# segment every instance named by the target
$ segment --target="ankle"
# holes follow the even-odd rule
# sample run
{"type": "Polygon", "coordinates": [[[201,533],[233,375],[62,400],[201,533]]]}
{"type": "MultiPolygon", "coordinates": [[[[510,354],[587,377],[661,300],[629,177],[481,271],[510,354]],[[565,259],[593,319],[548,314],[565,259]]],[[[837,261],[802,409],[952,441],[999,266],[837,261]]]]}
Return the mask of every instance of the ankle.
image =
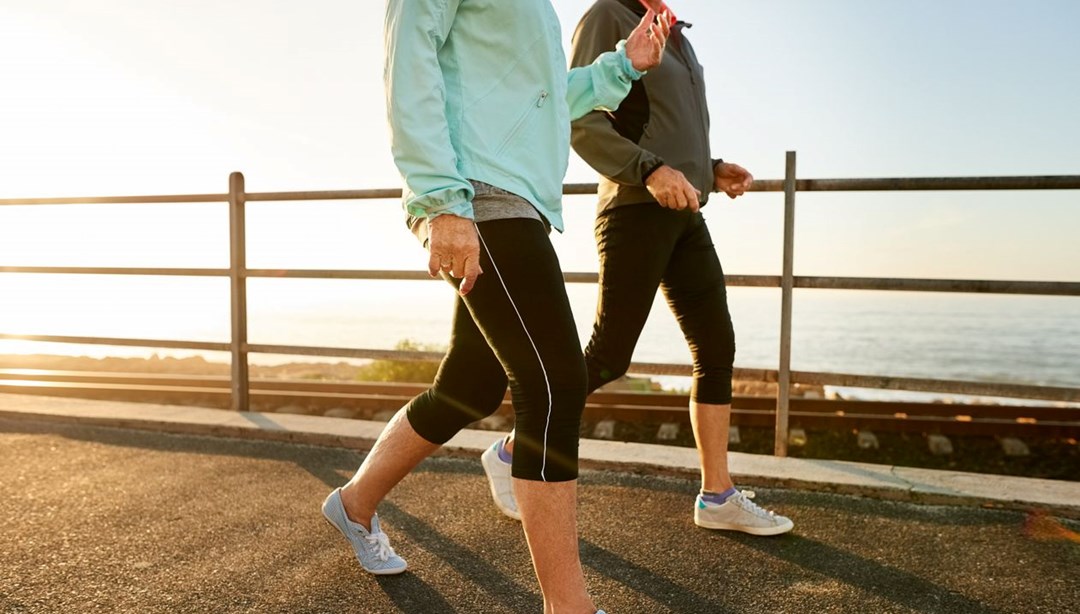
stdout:
{"type": "Polygon", "coordinates": [[[549,602],[545,604],[544,612],[554,614],[596,614],[601,611],[595,605],[591,597],[583,597],[585,598],[567,601],[554,604],[549,602]]]}
{"type": "Polygon", "coordinates": [[[368,506],[360,499],[359,494],[356,489],[346,485],[341,491],[341,501],[347,517],[349,521],[360,525],[370,531],[371,527],[370,525],[371,519],[374,514],[374,510],[368,506]]]}
{"type": "Polygon", "coordinates": [[[507,439],[502,439],[499,443],[497,450],[497,454],[500,461],[508,464],[512,462],[512,441],[508,447],[507,444],[507,439]]]}
{"type": "Polygon", "coordinates": [[[703,480],[701,490],[703,492],[707,492],[718,493],[726,491],[735,487],[734,483],[730,476],[725,476],[724,478],[716,479],[703,480]]]}
{"type": "Polygon", "coordinates": [[[726,503],[729,498],[733,496],[738,492],[735,486],[721,491],[711,491],[704,489],[702,489],[699,496],[703,502],[720,505],[726,503]]]}

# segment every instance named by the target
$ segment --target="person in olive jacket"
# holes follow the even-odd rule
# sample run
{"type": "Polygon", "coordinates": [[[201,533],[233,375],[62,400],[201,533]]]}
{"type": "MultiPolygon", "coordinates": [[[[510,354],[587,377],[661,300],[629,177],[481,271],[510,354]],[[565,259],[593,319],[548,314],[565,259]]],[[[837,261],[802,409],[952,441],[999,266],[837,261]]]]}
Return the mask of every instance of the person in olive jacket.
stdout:
{"type": "MultiPolygon", "coordinates": [[[[572,123],[572,144],[576,152],[601,175],[595,233],[600,259],[599,299],[592,337],[585,351],[590,393],[627,372],[635,345],[646,322],[658,287],[662,290],[685,336],[694,360],[690,414],[701,462],[702,488],[694,503],[694,523],[705,528],[735,530],[757,535],[775,535],[792,530],[793,522],[750,501],[754,493],[735,489],[727,464],[735,341],[722,268],[701,212],[710,192],[722,192],[733,199],[745,193],[754,179],[742,166],[711,157],[709,139],[710,125],[703,70],[685,33],[692,25],[678,20],[661,0],[597,0],[583,17],[574,35],[572,66],[588,65],[598,54],[628,35],[649,10],[671,16],[671,30],[662,63],[636,82],[617,111],[593,111],[572,123]]],[[[507,488],[500,488],[513,450],[513,434],[493,445],[483,456],[496,504],[506,515],[515,516],[516,504],[507,488]]]]}

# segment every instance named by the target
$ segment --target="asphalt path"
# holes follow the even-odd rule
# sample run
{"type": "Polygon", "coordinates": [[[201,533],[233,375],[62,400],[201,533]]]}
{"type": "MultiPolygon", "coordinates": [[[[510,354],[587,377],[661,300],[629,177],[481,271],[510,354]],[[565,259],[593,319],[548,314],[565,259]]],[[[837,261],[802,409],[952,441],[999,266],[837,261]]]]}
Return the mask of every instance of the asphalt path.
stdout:
{"type": "MultiPolygon", "coordinates": [[[[497,514],[490,501],[478,459],[433,457],[402,482],[379,510],[395,549],[410,562],[409,573],[380,579],[362,572],[342,538],[321,519],[319,504],[330,489],[343,483],[363,457],[356,451],[272,442],[162,434],[128,430],[0,419],[0,613],[71,612],[285,612],[434,613],[541,612],[542,604],[520,525],[497,514]]],[[[702,530],[692,525],[693,480],[591,471],[582,475],[580,521],[582,556],[590,589],[608,613],[829,613],[939,612],[943,613],[1080,612],[1080,543],[1026,531],[1024,514],[983,509],[928,506],[797,491],[758,489],[758,500],[793,518],[797,527],[791,535],[768,538],[702,530]]],[[[1064,521],[1063,531],[1080,528],[1064,521]]]]}

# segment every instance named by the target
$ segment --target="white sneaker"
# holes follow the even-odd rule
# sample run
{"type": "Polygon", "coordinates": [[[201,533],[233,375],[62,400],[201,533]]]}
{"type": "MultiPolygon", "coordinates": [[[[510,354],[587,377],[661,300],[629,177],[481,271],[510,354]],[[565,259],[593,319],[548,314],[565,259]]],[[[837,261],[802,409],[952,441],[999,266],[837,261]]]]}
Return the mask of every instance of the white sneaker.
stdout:
{"type": "Polygon", "coordinates": [[[756,495],[751,491],[740,491],[732,495],[722,504],[707,503],[698,495],[695,506],[694,518],[695,524],[703,528],[740,531],[750,534],[764,536],[781,534],[792,530],[794,525],[790,519],[762,508],[750,500],[756,495]]]}
{"type": "Polygon", "coordinates": [[[495,505],[502,513],[509,517],[521,521],[521,516],[513,492],[511,470],[511,464],[503,461],[499,458],[498,451],[502,439],[497,441],[482,454],[481,461],[488,480],[495,505]]]}
{"type": "Polygon", "coordinates": [[[365,570],[375,575],[390,575],[402,573],[407,569],[406,561],[397,555],[390,545],[388,536],[381,530],[377,513],[371,518],[371,531],[349,520],[341,500],[340,487],[331,492],[322,505],[322,512],[327,521],[342,533],[349,542],[357,559],[365,570]]]}

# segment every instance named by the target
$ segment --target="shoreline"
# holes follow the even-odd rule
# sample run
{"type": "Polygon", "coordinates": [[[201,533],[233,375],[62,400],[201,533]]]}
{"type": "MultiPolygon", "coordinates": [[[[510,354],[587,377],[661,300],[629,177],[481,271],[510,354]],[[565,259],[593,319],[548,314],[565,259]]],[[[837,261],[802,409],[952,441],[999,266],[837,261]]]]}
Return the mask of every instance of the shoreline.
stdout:
{"type": "MultiPolygon", "coordinates": [[[[229,363],[210,360],[200,355],[177,356],[153,354],[149,357],[127,356],[92,357],[63,354],[0,354],[0,369],[24,369],[118,373],[228,376],[232,373],[229,363]]],[[[270,364],[254,362],[249,365],[250,377],[261,379],[282,379],[336,382],[367,381],[430,383],[438,363],[423,361],[391,361],[340,359],[320,361],[294,360],[270,364]],[[414,377],[394,377],[403,373],[414,377]]],[[[792,398],[843,400],[924,402],[963,405],[1018,405],[1080,408],[1080,404],[1026,399],[969,396],[943,393],[866,389],[829,386],[810,386],[795,384],[792,388],[792,398]]],[[[690,378],[677,376],[626,376],[606,386],[605,390],[686,394],[690,378]]],[[[775,397],[778,391],[775,383],[735,380],[732,385],[737,396],[775,397]]]]}
{"type": "MultiPolygon", "coordinates": [[[[231,372],[229,363],[210,361],[200,355],[181,358],[154,355],[148,358],[132,357],[94,357],[45,354],[21,355],[0,353],[0,369],[23,369],[120,373],[229,376],[231,372]]],[[[272,365],[250,364],[249,371],[251,378],[304,380],[333,382],[370,381],[429,383],[438,364],[425,361],[351,361],[342,360],[333,362],[313,361],[297,361],[272,365]],[[386,377],[401,373],[414,374],[418,377],[404,378],[386,377]]],[[[642,376],[626,376],[605,386],[605,390],[668,393],[686,393],[685,389],[664,388],[656,378],[642,376]]],[[[734,381],[733,386],[736,395],[775,397],[777,384],[754,381],[734,381]]],[[[806,398],[827,398],[826,387],[795,385],[792,389],[792,396],[806,398]]]]}

